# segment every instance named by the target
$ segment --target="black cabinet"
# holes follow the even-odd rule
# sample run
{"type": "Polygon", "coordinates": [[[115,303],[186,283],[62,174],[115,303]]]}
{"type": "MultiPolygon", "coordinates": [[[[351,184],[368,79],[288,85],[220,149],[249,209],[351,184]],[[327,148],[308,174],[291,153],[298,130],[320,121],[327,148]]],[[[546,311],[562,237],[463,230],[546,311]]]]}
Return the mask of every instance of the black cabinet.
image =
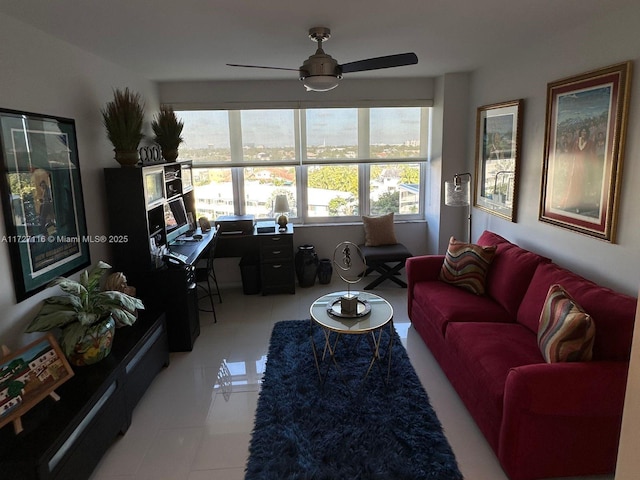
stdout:
{"type": "Polygon", "coordinates": [[[86,480],[118,434],[124,434],[130,425],[132,411],[153,379],[163,366],[169,365],[169,358],[164,315],[145,310],[133,326],[117,329],[111,354],[99,363],[89,366],[74,368],[75,376],[56,390],[60,397],[58,403],[47,397],[22,417],[23,432],[15,436],[11,423],[0,429],[0,479],[25,480],[86,480]]]}
{"type": "Polygon", "coordinates": [[[295,293],[295,279],[293,245],[293,227],[289,225],[287,231],[273,234],[257,234],[259,246],[260,257],[260,271],[262,291],[263,295],[274,293],[295,293]]]}
{"type": "Polygon", "coordinates": [[[158,308],[162,308],[165,312],[170,351],[191,351],[200,332],[197,286],[195,282],[195,273],[194,268],[191,264],[172,268],[166,268],[149,272],[132,272],[128,282],[136,286],[137,296],[141,298],[145,304],[158,308]]]}

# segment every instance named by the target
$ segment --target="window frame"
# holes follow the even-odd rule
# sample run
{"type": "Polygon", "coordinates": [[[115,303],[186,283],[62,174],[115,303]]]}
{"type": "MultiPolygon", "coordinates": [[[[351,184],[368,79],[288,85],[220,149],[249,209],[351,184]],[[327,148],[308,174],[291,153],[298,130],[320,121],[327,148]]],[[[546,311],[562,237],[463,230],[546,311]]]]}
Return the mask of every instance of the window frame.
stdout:
{"type": "MultiPolygon", "coordinates": [[[[288,217],[294,224],[333,224],[361,222],[361,215],[369,215],[370,210],[371,178],[371,167],[375,165],[400,164],[419,164],[419,191],[418,212],[411,214],[395,213],[395,219],[402,221],[425,220],[425,202],[427,191],[427,176],[431,136],[431,105],[411,105],[407,107],[420,108],[420,152],[418,157],[392,158],[370,158],[370,110],[376,106],[357,107],[348,106],[357,109],[358,125],[358,159],[326,159],[310,161],[307,157],[306,138],[306,111],[314,108],[287,108],[294,112],[294,135],[296,160],[271,160],[267,162],[245,161],[243,157],[241,110],[228,110],[231,161],[193,162],[193,169],[227,168],[231,170],[234,215],[242,215],[246,214],[244,168],[257,166],[268,168],[282,166],[295,167],[296,181],[296,212],[288,217]],[[358,215],[344,216],[325,216],[317,217],[308,215],[308,168],[317,165],[356,165],[358,170],[358,215]]],[[[394,107],[402,107],[402,105],[385,105],[379,108],[394,107]]],[[[339,107],[320,107],[324,108],[341,108],[339,107]]],[[[177,110],[178,116],[182,112],[177,110]]]]}

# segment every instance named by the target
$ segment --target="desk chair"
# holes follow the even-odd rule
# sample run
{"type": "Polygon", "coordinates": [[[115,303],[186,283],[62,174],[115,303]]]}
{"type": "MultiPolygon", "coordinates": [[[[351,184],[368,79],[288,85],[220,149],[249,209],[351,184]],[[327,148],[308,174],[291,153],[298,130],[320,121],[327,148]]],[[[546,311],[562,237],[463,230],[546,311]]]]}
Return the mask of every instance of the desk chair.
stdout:
{"type": "Polygon", "coordinates": [[[373,289],[386,280],[391,280],[405,289],[408,285],[397,276],[405,265],[406,259],[412,256],[408,249],[401,243],[397,241],[394,230],[393,212],[379,217],[362,216],[365,235],[365,243],[359,246],[366,262],[367,268],[364,277],[375,271],[381,275],[363,288],[367,290],[373,289]]]}
{"type": "Polygon", "coordinates": [[[208,296],[211,306],[211,310],[200,307],[200,311],[212,312],[214,316],[214,323],[218,323],[215,310],[213,297],[217,296],[222,304],[222,299],[217,280],[214,268],[214,262],[216,247],[219,236],[219,226],[216,227],[213,233],[214,237],[210,243],[207,258],[199,262],[196,266],[195,273],[195,277],[197,286],[206,293],[198,298],[199,301],[208,296]],[[206,286],[202,284],[206,282],[206,286]]]}

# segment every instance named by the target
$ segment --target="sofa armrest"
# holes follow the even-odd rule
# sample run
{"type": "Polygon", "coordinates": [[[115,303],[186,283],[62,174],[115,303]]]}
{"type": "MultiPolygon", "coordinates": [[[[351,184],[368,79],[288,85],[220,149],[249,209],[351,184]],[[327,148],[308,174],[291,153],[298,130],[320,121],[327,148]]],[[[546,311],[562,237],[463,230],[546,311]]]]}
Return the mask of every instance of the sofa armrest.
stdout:
{"type": "Polygon", "coordinates": [[[622,414],[629,362],[606,362],[574,362],[527,365],[511,369],[507,377],[504,396],[504,410],[527,411],[538,415],[605,416],[613,416],[622,414]]]}
{"type": "Polygon", "coordinates": [[[527,365],[511,369],[507,377],[504,393],[503,416],[500,434],[498,455],[508,475],[514,479],[526,479],[578,475],[588,472],[608,473],[615,468],[617,447],[619,439],[628,369],[628,362],[574,362],[564,363],[527,365]]]}
{"type": "Polygon", "coordinates": [[[423,281],[434,281],[438,280],[440,271],[444,262],[445,255],[427,255],[411,257],[406,260],[405,266],[408,288],[407,297],[408,315],[411,319],[413,296],[413,288],[416,283],[423,281]]]}
{"type": "Polygon", "coordinates": [[[408,282],[409,284],[424,281],[434,281],[438,279],[440,271],[444,262],[444,255],[427,255],[425,256],[421,256],[411,257],[407,259],[405,268],[408,282]]]}

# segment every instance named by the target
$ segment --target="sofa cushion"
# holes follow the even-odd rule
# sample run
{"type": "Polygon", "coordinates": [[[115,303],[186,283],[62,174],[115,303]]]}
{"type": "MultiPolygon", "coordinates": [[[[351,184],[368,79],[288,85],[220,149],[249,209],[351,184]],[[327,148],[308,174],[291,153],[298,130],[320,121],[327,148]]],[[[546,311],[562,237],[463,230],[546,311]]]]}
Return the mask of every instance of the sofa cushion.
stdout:
{"type": "Polygon", "coordinates": [[[394,213],[392,212],[385,215],[373,217],[371,216],[363,216],[362,218],[365,235],[365,246],[373,246],[392,245],[398,243],[395,235],[394,226],[394,213]]]}
{"type": "Polygon", "coordinates": [[[536,336],[525,327],[516,323],[507,324],[489,323],[473,323],[461,322],[449,324],[446,335],[446,342],[451,348],[453,353],[459,360],[461,367],[458,372],[457,387],[464,389],[460,395],[478,423],[489,438],[497,438],[502,420],[504,389],[510,369],[525,365],[545,363],[537,345],[536,336]]]}
{"type": "Polygon", "coordinates": [[[491,231],[485,230],[477,240],[477,244],[485,246],[493,245],[497,245],[501,243],[507,243],[513,246],[513,244],[503,237],[491,231]]]}
{"type": "Polygon", "coordinates": [[[485,291],[485,281],[488,270],[496,251],[496,246],[482,246],[458,241],[452,236],[450,239],[444,262],[440,274],[440,280],[467,290],[478,295],[483,295],[485,291]]]}
{"type": "Polygon", "coordinates": [[[629,360],[637,299],[598,285],[553,263],[547,263],[538,266],[518,311],[517,321],[537,333],[540,315],[550,286],[559,283],[592,318],[595,325],[596,332],[593,349],[593,360],[629,360]]]}
{"type": "Polygon", "coordinates": [[[426,321],[436,324],[444,337],[448,323],[455,322],[514,322],[514,318],[510,315],[497,303],[487,296],[480,296],[440,281],[423,281],[415,284],[413,288],[413,302],[418,304],[424,313],[426,318],[416,318],[411,321],[426,321]]]}
{"type": "Polygon", "coordinates": [[[479,245],[497,245],[497,250],[488,272],[485,284],[487,295],[491,296],[515,318],[520,304],[526,292],[537,266],[541,263],[548,263],[552,260],[521,248],[493,232],[485,231],[478,240],[479,245]]]}
{"type": "Polygon", "coordinates": [[[552,363],[570,361],[591,361],[595,331],[595,327],[591,318],[571,297],[560,285],[554,284],[549,289],[540,318],[538,334],[538,345],[547,363],[552,363]]]}

